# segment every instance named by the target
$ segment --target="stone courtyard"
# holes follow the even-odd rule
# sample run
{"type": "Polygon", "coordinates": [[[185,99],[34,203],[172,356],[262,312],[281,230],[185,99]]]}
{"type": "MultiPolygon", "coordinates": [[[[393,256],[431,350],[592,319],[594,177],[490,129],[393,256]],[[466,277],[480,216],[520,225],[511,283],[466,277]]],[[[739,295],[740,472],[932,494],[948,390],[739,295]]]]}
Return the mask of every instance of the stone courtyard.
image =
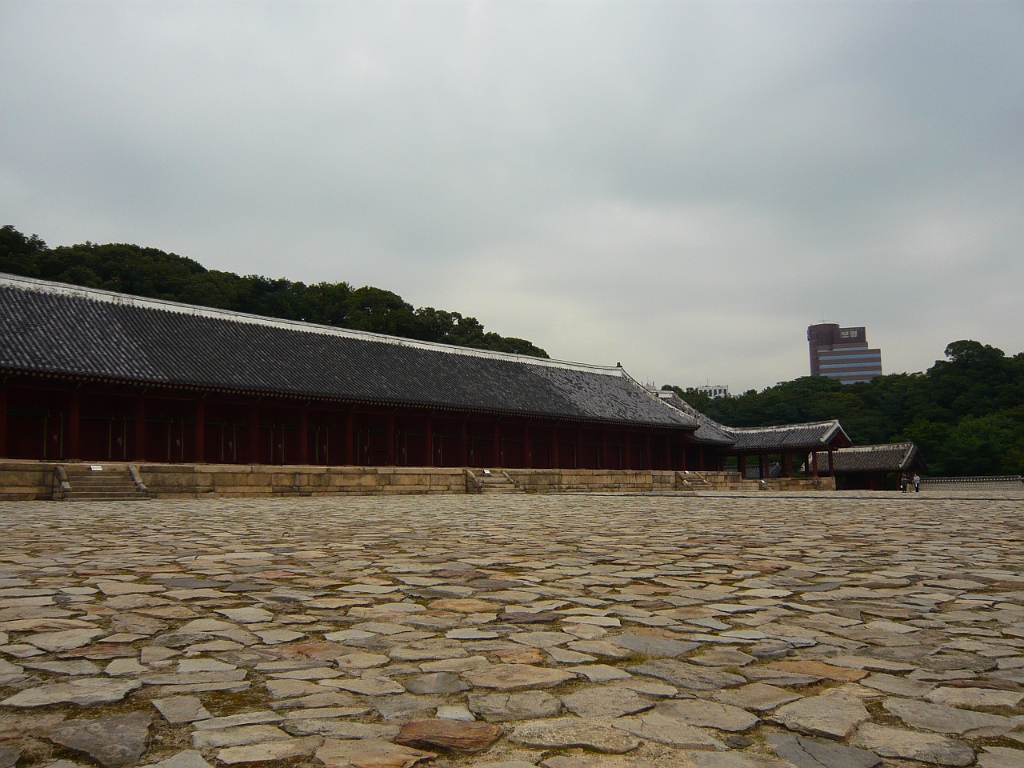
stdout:
{"type": "Polygon", "coordinates": [[[242,764],[398,768],[415,766],[787,768],[870,768],[881,765],[1024,767],[1024,501],[832,494],[741,498],[517,495],[98,503],[0,504],[4,534],[0,561],[0,766],[196,768],[242,764]]]}

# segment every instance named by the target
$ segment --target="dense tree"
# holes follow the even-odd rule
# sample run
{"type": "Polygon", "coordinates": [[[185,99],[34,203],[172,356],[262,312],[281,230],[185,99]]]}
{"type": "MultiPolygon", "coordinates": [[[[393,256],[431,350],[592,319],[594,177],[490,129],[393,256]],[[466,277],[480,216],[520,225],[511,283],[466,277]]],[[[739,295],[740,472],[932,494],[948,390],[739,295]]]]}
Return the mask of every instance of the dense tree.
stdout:
{"type": "Polygon", "coordinates": [[[693,389],[670,387],[693,406],[728,426],[761,426],[838,418],[856,445],[911,440],[919,445],[932,474],[961,475],[1024,474],[1024,352],[1008,358],[1000,349],[965,339],[947,345],[945,357],[924,373],[883,375],[869,382],[847,385],[828,378],[804,377],[758,391],[751,390],[735,397],[711,399],[693,389]]]}
{"type": "Polygon", "coordinates": [[[35,235],[26,236],[9,225],[0,227],[0,272],[144,296],[291,320],[300,320],[339,327],[389,334],[409,338],[548,358],[547,352],[526,340],[487,332],[478,319],[428,307],[417,309],[393,292],[369,286],[355,289],[346,282],[306,285],[300,282],[209,270],[194,260],[155,249],[126,244],[83,244],[52,248],[35,235]]]}

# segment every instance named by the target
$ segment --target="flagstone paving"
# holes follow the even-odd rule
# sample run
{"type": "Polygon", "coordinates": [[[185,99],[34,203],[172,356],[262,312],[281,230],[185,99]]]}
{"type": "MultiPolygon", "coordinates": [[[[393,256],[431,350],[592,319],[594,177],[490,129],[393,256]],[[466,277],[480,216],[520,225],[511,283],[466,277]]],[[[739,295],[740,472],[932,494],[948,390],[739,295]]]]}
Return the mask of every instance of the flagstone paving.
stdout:
{"type": "Polygon", "coordinates": [[[797,498],[766,495],[762,498],[551,495],[0,504],[0,766],[217,768],[227,765],[411,768],[415,766],[540,766],[548,768],[868,768],[873,765],[1024,766],[1024,499],[975,500],[918,496],[818,494],[797,498]]]}

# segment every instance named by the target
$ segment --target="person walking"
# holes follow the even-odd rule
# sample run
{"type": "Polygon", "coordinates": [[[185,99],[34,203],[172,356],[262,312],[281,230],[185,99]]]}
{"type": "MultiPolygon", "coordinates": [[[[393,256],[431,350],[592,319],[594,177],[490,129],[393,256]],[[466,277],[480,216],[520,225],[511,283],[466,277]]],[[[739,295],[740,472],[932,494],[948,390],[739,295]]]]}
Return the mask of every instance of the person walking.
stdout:
{"type": "Polygon", "coordinates": [[[907,479],[905,475],[901,474],[900,477],[900,486],[901,492],[905,494],[907,491],[907,479]]]}
{"type": "Polygon", "coordinates": [[[915,490],[915,492],[919,492],[920,488],[921,478],[916,472],[913,478],[913,483],[915,490]]]}

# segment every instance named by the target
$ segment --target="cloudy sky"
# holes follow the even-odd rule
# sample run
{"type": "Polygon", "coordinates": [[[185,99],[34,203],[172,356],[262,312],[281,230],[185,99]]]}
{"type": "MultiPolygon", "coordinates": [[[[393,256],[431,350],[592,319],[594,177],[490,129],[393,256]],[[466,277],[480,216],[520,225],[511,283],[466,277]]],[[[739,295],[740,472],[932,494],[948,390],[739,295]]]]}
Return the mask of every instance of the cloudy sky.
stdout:
{"type": "Polygon", "coordinates": [[[975,338],[1015,353],[1024,348],[1024,5],[1018,2],[481,2],[200,2],[0,2],[0,220],[51,243],[130,241],[193,257],[208,267],[305,281],[340,280],[392,289],[411,302],[473,314],[492,330],[531,339],[557,358],[624,365],[637,378],[692,386],[710,379],[740,391],[807,374],[806,325],[823,320],[867,326],[869,342],[882,348],[885,372],[922,370],[954,339],[975,338]]]}

